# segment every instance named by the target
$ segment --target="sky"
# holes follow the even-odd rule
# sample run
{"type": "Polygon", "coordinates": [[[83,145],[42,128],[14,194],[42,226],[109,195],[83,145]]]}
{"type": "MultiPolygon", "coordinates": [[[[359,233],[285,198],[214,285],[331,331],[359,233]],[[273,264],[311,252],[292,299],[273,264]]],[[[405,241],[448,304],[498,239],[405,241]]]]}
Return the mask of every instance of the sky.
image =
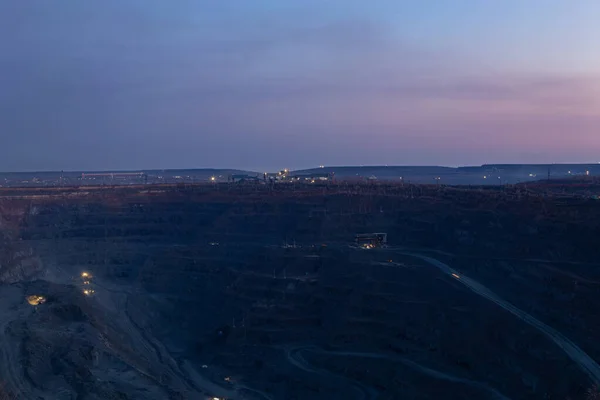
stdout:
{"type": "Polygon", "coordinates": [[[240,168],[256,170],[294,169],[328,165],[475,165],[486,163],[600,162],[600,2],[596,0],[378,0],[369,2],[362,0],[106,0],[98,1],[0,0],[0,171],[137,169],[164,168],[240,168]]]}

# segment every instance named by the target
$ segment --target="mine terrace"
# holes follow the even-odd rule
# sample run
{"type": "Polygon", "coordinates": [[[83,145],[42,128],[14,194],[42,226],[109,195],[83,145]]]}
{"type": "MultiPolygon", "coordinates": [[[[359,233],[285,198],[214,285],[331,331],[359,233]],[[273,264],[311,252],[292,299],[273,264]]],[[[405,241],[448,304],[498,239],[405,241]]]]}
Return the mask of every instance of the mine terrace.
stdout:
{"type": "Polygon", "coordinates": [[[8,398],[39,398],[44,393],[57,393],[57,399],[202,399],[421,398],[583,399],[599,380],[600,341],[600,306],[599,185],[588,182],[582,187],[563,182],[539,182],[526,185],[463,187],[377,183],[312,183],[268,185],[219,183],[0,189],[0,367],[1,387],[8,398]]]}

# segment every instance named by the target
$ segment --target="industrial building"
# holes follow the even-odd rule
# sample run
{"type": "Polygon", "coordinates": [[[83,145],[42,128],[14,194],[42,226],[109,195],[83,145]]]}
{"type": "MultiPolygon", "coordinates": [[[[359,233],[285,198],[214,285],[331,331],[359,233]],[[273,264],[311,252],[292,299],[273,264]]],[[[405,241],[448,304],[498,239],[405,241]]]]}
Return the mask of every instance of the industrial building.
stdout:
{"type": "Polygon", "coordinates": [[[360,247],[369,248],[374,248],[385,247],[387,244],[387,233],[368,233],[364,234],[355,234],[355,240],[356,244],[360,247]]]}
{"type": "Polygon", "coordinates": [[[245,174],[233,174],[229,176],[228,177],[228,181],[234,183],[236,182],[241,183],[259,183],[261,180],[256,176],[249,175],[245,174]]]}
{"type": "Polygon", "coordinates": [[[80,179],[82,181],[99,181],[102,183],[114,183],[118,181],[120,182],[141,183],[147,183],[148,177],[145,172],[108,172],[106,173],[82,173],[80,179]]]}
{"type": "Polygon", "coordinates": [[[295,181],[307,183],[323,182],[332,181],[334,176],[333,173],[314,173],[316,174],[295,175],[290,178],[290,180],[295,181]]]}

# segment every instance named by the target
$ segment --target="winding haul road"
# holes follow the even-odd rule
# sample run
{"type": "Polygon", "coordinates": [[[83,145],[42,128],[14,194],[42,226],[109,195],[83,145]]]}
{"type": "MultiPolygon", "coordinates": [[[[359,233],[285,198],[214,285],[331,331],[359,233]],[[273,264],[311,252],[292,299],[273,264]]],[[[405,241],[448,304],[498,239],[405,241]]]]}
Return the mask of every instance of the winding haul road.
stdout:
{"type": "MultiPolygon", "coordinates": [[[[322,369],[318,369],[313,367],[306,361],[302,355],[302,352],[310,350],[316,352],[329,353],[314,346],[302,346],[288,349],[287,353],[287,358],[290,363],[298,368],[307,372],[316,374],[324,377],[330,379],[347,382],[356,391],[359,396],[358,399],[376,399],[377,391],[354,380],[338,374],[322,369]]],[[[334,351],[332,354],[336,354],[334,351]]]]}
{"type": "Polygon", "coordinates": [[[589,377],[596,385],[600,385],[600,367],[592,358],[565,336],[559,332],[501,298],[483,285],[472,279],[460,274],[446,264],[436,259],[424,255],[407,252],[403,252],[402,254],[418,258],[441,270],[444,273],[452,277],[477,294],[493,302],[504,309],[538,330],[549,338],[569,356],[589,377]]]}
{"type": "MultiPolygon", "coordinates": [[[[446,264],[434,258],[420,254],[402,251],[401,254],[418,258],[437,268],[465,286],[475,293],[491,301],[533,327],[545,335],[564,351],[567,356],[581,368],[596,385],[600,385],[600,366],[579,347],[561,333],[501,298],[489,289],[478,282],[461,274],[446,264]]],[[[303,346],[288,349],[287,356],[289,362],[302,370],[328,377],[350,380],[353,387],[363,399],[373,398],[376,393],[373,389],[359,383],[321,369],[313,368],[302,356],[302,352],[306,351],[341,356],[386,359],[399,362],[422,373],[438,379],[465,384],[485,390],[498,399],[508,399],[506,397],[494,389],[482,383],[452,376],[445,373],[428,368],[402,357],[376,353],[349,352],[339,351],[329,351],[313,346],[303,346]]]]}
{"type": "MultiPolygon", "coordinates": [[[[483,383],[450,375],[446,373],[429,368],[403,357],[379,353],[342,351],[331,351],[325,350],[316,346],[303,346],[301,347],[296,347],[287,351],[287,357],[289,362],[297,367],[306,371],[319,374],[324,376],[333,375],[333,373],[311,367],[301,355],[302,352],[307,351],[323,354],[328,354],[343,357],[352,357],[378,359],[387,360],[400,363],[425,375],[441,380],[456,383],[464,384],[490,393],[495,399],[502,400],[508,400],[510,399],[496,390],[483,383]]],[[[351,380],[353,386],[360,394],[362,399],[376,398],[377,394],[376,390],[351,380]]],[[[336,374],[335,377],[340,377],[336,374]]],[[[349,378],[343,378],[349,380],[349,378]]]]}

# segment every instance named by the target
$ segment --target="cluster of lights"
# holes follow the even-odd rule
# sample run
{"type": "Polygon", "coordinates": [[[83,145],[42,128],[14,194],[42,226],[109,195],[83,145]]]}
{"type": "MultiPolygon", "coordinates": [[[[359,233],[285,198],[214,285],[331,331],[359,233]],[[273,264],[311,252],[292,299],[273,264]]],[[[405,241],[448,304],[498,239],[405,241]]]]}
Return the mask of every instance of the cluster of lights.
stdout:
{"type": "MultiPolygon", "coordinates": [[[[83,280],[83,285],[90,285],[92,277],[92,275],[88,272],[83,272],[81,273],[81,277],[83,280]]],[[[90,288],[86,288],[82,291],[84,295],[89,296],[95,293],[96,292],[92,289],[90,288]]]]}

